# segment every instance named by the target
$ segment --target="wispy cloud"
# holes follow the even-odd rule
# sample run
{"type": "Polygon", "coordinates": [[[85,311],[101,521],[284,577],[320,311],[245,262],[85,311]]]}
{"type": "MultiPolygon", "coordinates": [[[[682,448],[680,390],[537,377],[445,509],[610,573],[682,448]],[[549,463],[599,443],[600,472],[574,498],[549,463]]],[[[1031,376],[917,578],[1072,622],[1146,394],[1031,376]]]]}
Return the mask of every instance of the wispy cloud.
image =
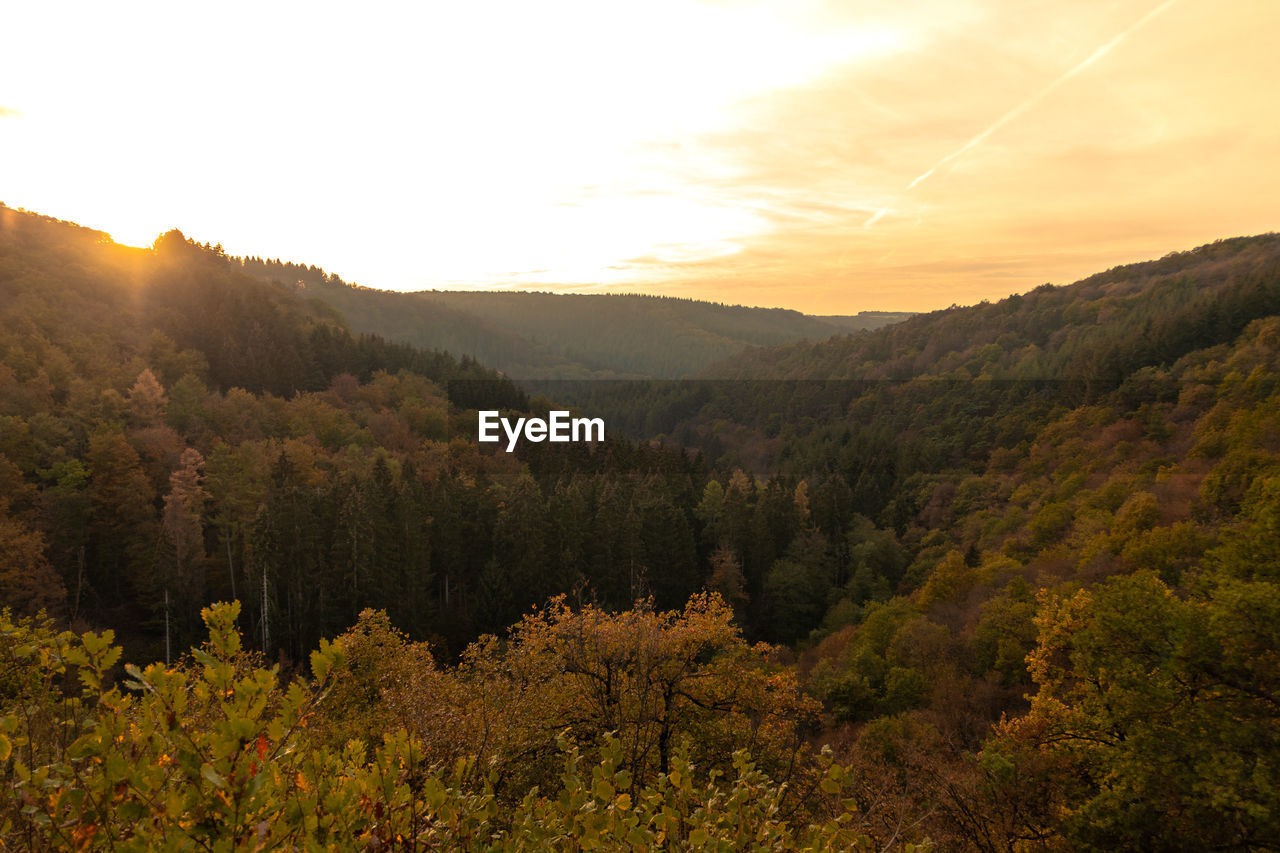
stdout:
{"type": "Polygon", "coordinates": [[[994,133],[1038,104],[1065,83],[1101,59],[1123,41],[1173,5],[1178,0],[1165,0],[1123,31],[1096,49],[1086,58],[1059,76],[1038,92],[1008,111],[980,133],[970,139],[963,145],[942,159],[931,168],[917,177],[906,188],[912,190],[935,173],[937,169],[957,159],[984,142],[994,133]]]}
{"type": "Polygon", "coordinates": [[[880,207],[864,224],[864,229],[868,229],[890,212],[889,207],[880,207]]]}
{"type": "MultiPolygon", "coordinates": [[[[942,32],[925,48],[883,64],[835,69],[819,81],[741,106],[738,127],[686,137],[669,151],[651,151],[656,162],[668,161],[669,190],[748,208],[768,229],[742,238],[736,252],[686,260],[673,253],[630,257],[631,278],[666,292],[817,310],[921,308],[999,298],[1050,281],[1065,283],[1114,265],[1227,236],[1276,229],[1275,213],[1247,187],[1252,180],[1280,190],[1280,173],[1261,152],[1280,143],[1280,120],[1259,116],[1244,83],[1280,69],[1260,36],[1263,20],[1225,19],[1199,4],[1151,0],[1088,2],[1046,24],[1016,14],[1017,3],[990,1],[991,14],[969,29],[942,32]],[[1223,44],[1238,44],[1241,56],[1235,65],[1187,61],[1223,44]]],[[[1264,16],[1280,23],[1280,7],[1264,16]]]]}
{"type": "MultiPolygon", "coordinates": [[[[240,254],[281,255],[320,264],[368,285],[418,288],[433,284],[641,290],[839,313],[871,308],[925,309],[1001,296],[1227,236],[1278,229],[1280,112],[1259,107],[1259,89],[1279,76],[1280,3],[1266,0],[1225,4],[1148,0],[901,0],[890,2],[655,0],[642,5],[497,0],[502,16],[483,4],[405,4],[398,25],[321,10],[307,19],[310,35],[351,51],[352,61],[296,74],[287,57],[265,67],[231,67],[217,59],[238,38],[263,55],[297,24],[285,7],[266,3],[262,25],[241,33],[233,14],[201,21],[202,39],[157,41],[145,18],[103,6],[92,22],[64,33],[51,4],[21,3],[25,31],[57,33],[77,75],[94,74],[95,88],[67,86],[68,75],[29,75],[0,97],[26,110],[0,132],[0,162],[24,164],[5,178],[6,201],[94,223],[115,234],[156,234],[158,215],[240,254]],[[332,117],[333,92],[370,92],[304,147],[287,137],[245,136],[242,125],[309,125],[332,117]],[[211,126],[194,88],[242,108],[243,122],[211,126]],[[174,73],[154,81],[155,44],[174,73]],[[151,91],[154,98],[102,98],[99,91],[151,91]],[[372,140],[379,140],[378,157],[356,157],[372,140]],[[157,96],[175,109],[154,111],[157,96]]],[[[6,44],[14,67],[37,67],[46,51],[37,39],[6,44]]]]}

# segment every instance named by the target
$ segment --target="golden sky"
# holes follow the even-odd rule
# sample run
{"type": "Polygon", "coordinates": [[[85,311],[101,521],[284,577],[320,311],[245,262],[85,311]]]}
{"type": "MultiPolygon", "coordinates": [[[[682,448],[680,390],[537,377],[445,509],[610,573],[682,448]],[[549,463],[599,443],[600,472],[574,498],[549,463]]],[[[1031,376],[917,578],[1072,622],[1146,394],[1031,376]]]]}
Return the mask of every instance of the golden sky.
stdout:
{"type": "Polygon", "coordinates": [[[1280,3],[1275,0],[798,0],[491,1],[340,4],[259,2],[246,3],[7,3],[0,13],[0,201],[106,230],[123,242],[144,245],[171,226],[230,251],[314,263],[369,286],[399,289],[462,287],[644,291],[834,314],[877,308],[921,310],[992,299],[1229,236],[1280,229],[1280,3]]]}

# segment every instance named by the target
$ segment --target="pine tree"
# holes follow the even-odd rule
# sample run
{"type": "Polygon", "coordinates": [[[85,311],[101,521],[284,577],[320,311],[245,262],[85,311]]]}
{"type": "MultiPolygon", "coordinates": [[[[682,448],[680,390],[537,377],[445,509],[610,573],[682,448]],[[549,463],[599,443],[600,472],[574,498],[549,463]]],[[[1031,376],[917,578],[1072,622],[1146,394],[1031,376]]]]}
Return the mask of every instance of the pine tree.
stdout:
{"type": "Polygon", "coordinates": [[[155,493],[141,466],[139,456],[121,433],[104,433],[91,437],[89,447],[89,467],[92,473],[90,496],[93,511],[88,572],[91,585],[98,596],[114,603],[140,597],[153,604],[160,597],[155,576],[155,556],[158,528],[154,505],[155,493]]]}
{"type": "Polygon", "coordinates": [[[203,456],[193,448],[187,448],[182,454],[179,469],[170,474],[170,492],[165,496],[161,525],[160,571],[162,584],[177,605],[179,636],[185,639],[195,635],[199,625],[199,611],[205,600],[205,554],[203,521],[206,496],[203,486],[203,456]]]}

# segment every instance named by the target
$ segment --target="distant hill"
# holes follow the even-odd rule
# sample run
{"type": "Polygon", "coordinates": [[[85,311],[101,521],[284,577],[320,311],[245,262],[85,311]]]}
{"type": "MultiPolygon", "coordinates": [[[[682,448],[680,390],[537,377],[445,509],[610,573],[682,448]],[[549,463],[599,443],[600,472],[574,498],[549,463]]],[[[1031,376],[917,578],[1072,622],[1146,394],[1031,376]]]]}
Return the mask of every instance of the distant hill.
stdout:
{"type": "Polygon", "coordinates": [[[244,271],[263,279],[302,286],[341,313],[354,332],[377,334],[396,341],[470,356],[513,377],[546,379],[675,378],[694,374],[753,345],[767,347],[800,341],[814,341],[878,328],[913,316],[903,312],[865,312],[850,316],[815,317],[791,310],[759,308],[657,296],[622,294],[557,294],[538,292],[433,291],[400,293],[353,286],[315,267],[250,258],[239,259],[244,271]]]}
{"type": "Polygon", "coordinates": [[[794,345],[756,350],[715,366],[704,375],[718,378],[767,379],[967,379],[1120,381],[1137,369],[1169,364],[1191,351],[1234,340],[1250,321],[1277,311],[1271,277],[1280,247],[1280,234],[1230,238],[1153,260],[1118,266],[1066,286],[1045,285],[1002,300],[920,314],[871,334],[835,338],[813,345],[794,345]]]}
{"type": "Polygon", "coordinates": [[[858,331],[870,331],[907,320],[914,316],[916,312],[868,311],[863,311],[853,315],[817,315],[818,319],[849,332],[858,331]]]}
{"type": "Polygon", "coordinates": [[[587,384],[555,388],[558,398],[602,415],[616,428],[636,437],[663,438],[704,449],[713,464],[764,473],[778,468],[802,474],[827,466],[854,444],[871,457],[849,465],[883,465],[884,482],[855,469],[848,477],[866,482],[866,513],[884,508],[886,494],[902,485],[912,472],[984,460],[994,447],[1012,447],[1024,440],[1054,412],[1098,401],[1119,388],[1143,398],[1156,378],[1168,385],[1171,366],[1236,342],[1252,322],[1280,313],[1280,234],[1228,239],[1156,260],[1120,266],[1066,286],[1045,285],[1001,301],[932,312],[871,332],[744,351],[711,366],[690,382],[587,384]]]}

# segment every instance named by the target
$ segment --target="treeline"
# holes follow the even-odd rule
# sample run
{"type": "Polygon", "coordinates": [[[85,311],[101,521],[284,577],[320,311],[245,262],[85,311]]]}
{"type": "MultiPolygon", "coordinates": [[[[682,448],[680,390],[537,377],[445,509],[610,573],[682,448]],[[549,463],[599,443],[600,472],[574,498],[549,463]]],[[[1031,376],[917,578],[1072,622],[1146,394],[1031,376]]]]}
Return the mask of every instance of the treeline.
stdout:
{"type": "Polygon", "coordinates": [[[839,334],[876,328],[911,315],[881,312],[828,319],[781,309],[767,309],[637,294],[557,294],[537,292],[426,291],[407,295],[353,286],[318,268],[253,258],[231,259],[231,265],[260,278],[302,287],[306,294],[324,301],[344,317],[353,329],[424,347],[471,355],[481,362],[514,377],[566,379],[636,377],[674,378],[693,374],[750,346],[770,346],[803,339],[818,340],[839,334]]]}
{"type": "MultiPolygon", "coordinates": [[[[316,311],[292,293],[231,272],[217,248],[196,246],[174,232],[161,236],[152,252],[119,247],[97,232],[6,208],[0,211],[0,266],[5,299],[0,309],[0,509],[8,550],[1,583],[7,602],[27,609],[45,605],[72,619],[131,625],[154,641],[166,599],[171,623],[189,627],[218,584],[254,581],[252,549],[243,541],[269,494],[260,488],[276,463],[336,454],[369,467],[374,447],[404,448],[428,436],[443,446],[449,436],[449,406],[523,406],[524,394],[476,363],[346,332],[326,311],[316,311]],[[338,414],[343,396],[380,376],[383,383],[357,419],[338,414]],[[209,552],[226,557],[216,574],[206,564],[209,552]],[[376,396],[394,388],[396,411],[376,396]],[[327,389],[331,403],[317,400],[309,389],[327,389]],[[253,485],[235,481],[235,469],[253,485]]],[[[303,468],[310,477],[329,477],[309,464],[303,468]]]]}
{"type": "Polygon", "coordinates": [[[1119,392],[1054,418],[1017,452],[996,452],[978,472],[938,472],[912,482],[919,510],[900,537],[912,558],[897,596],[858,607],[852,594],[833,605],[802,661],[808,685],[832,713],[838,751],[881,798],[885,825],[920,821],[934,841],[957,848],[987,850],[1059,845],[1067,849],[1275,849],[1277,792],[1265,770],[1279,756],[1275,617],[1280,595],[1275,569],[1280,449],[1268,436],[1280,435],[1280,323],[1273,317],[1254,322],[1234,345],[1203,350],[1147,377],[1164,394],[1133,398],[1119,392]]]}
{"type": "Polygon", "coordinates": [[[1063,288],[1047,284],[1001,301],[919,315],[871,334],[753,351],[713,368],[715,378],[774,379],[911,379],[915,378],[1117,382],[1142,367],[1168,364],[1191,351],[1232,341],[1252,320],[1276,313],[1280,300],[1275,270],[1280,262],[1280,235],[1266,234],[1223,240],[1158,260],[1118,267],[1063,288]]]}
{"type": "Polygon", "coordinates": [[[294,295],[233,272],[219,248],[196,245],[174,230],[156,240],[151,275],[142,283],[151,301],[144,306],[143,323],[150,321],[181,348],[193,350],[207,359],[207,379],[221,391],[237,386],[252,393],[267,392],[285,397],[298,391],[322,391],[338,374],[349,374],[366,383],[375,372],[409,371],[441,384],[467,379],[488,380],[493,405],[521,406],[523,397],[510,385],[466,355],[457,360],[445,351],[419,349],[374,335],[352,336],[339,317],[321,303],[303,303],[294,295]]]}
{"type": "Polygon", "coordinates": [[[859,510],[898,530],[913,511],[897,502],[912,477],[951,468],[975,470],[996,450],[1018,450],[1040,429],[1067,411],[1120,394],[1125,404],[1157,401],[1178,392],[1167,370],[1181,358],[1235,341],[1252,322],[1280,313],[1280,235],[1230,239],[1152,262],[1121,267],[1067,287],[1046,286],[996,303],[934,312],[861,336],[751,350],[707,370],[708,379],[676,382],[547,383],[528,386],[603,414],[618,430],[634,436],[662,437],[701,451],[713,467],[808,477],[820,472],[841,474],[851,486],[862,479],[871,489],[859,510]]]}

